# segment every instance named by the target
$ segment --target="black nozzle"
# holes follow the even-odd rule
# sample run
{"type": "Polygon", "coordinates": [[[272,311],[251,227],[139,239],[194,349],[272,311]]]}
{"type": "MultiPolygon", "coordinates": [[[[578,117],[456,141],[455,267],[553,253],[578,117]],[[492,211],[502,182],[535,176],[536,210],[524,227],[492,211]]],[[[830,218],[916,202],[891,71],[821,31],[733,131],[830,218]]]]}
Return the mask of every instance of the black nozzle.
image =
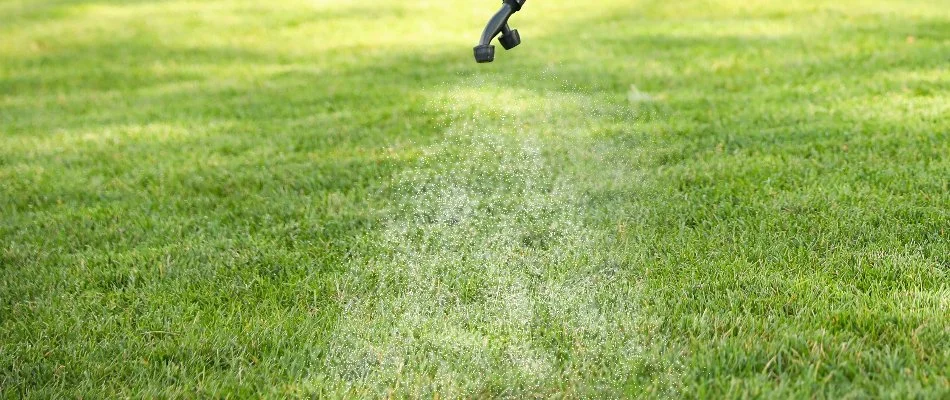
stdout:
{"type": "Polygon", "coordinates": [[[508,25],[508,20],[510,16],[521,9],[526,0],[503,0],[503,6],[488,22],[482,34],[479,45],[474,48],[475,57],[477,62],[484,63],[493,61],[494,57],[494,47],[490,45],[491,41],[500,33],[502,35],[499,40],[503,47],[507,50],[515,47],[521,43],[521,39],[517,30],[510,29],[508,25]]]}
{"type": "Polygon", "coordinates": [[[474,48],[474,52],[475,58],[478,63],[483,63],[492,62],[494,59],[494,45],[479,45],[474,48]]]}
{"type": "Polygon", "coordinates": [[[506,50],[509,50],[515,47],[521,43],[521,39],[519,34],[517,30],[512,30],[505,32],[500,38],[499,36],[499,41],[506,50]]]}

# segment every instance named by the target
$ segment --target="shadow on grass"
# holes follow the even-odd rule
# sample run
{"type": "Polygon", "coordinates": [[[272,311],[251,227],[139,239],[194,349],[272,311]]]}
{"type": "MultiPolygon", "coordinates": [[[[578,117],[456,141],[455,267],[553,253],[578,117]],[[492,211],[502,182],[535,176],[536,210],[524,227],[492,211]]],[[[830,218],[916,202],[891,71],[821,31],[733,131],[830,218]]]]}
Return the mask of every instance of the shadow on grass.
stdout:
{"type": "MultiPolygon", "coordinates": [[[[655,171],[660,198],[617,197],[657,210],[650,216],[622,216],[648,234],[637,241],[656,261],[655,270],[688,279],[654,282],[660,305],[692,317],[710,309],[723,315],[767,315],[782,301],[793,302],[795,276],[819,275],[818,283],[849,290],[855,279],[888,290],[911,283],[928,290],[939,285],[923,261],[908,277],[880,278],[894,271],[833,270],[852,261],[838,250],[843,245],[878,251],[896,247],[946,264],[947,237],[934,235],[944,217],[939,178],[921,176],[915,163],[932,162],[943,172],[947,164],[931,160],[947,148],[938,141],[888,136],[934,128],[932,121],[905,128],[902,118],[847,114],[842,101],[898,90],[902,82],[865,83],[887,72],[939,67],[947,45],[926,41],[950,30],[947,23],[908,21],[894,25],[888,33],[916,33],[917,44],[896,45],[872,54],[862,47],[843,55],[811,50],[803,36],[686,38],[657,35],[632,35],[619,39],[597,27],[618,21],[612,16],[566,25],[555,34],[536,38],[487,67],[474,65],[469,48],[355,53],[353,47],[302,57],[238,47],[185,48],[139,40],[114,40],[37,57],[2,61],[13,68],[0,83],[4,104],[0,119],[5,150],[0,151],[1,235],[7,244],[0,253],[4,279],[4,319],[24,322],[7,330],[23,344],[38,330],[52,337],[91,336],[97,341],[111,338],[107,326],[156,331],[190,316],[216,327],[210,313],[186,307],[190,301],[216,313],[236,309],[245,313],[223,323],[239,325],[295,310],[313,313],[318,324],[286,343],[275,334],[258,347],[216,336],[213,341],[236,352],[225,361],[206,343],[196,355],[171,350],[176,338],[123,338],[140,349],[95,348],[94,342],[70,341],[76,353],[56,352],[48,360],[28,351],[18,352],[13,360],[41,366],[31,372],[4,365],[4,374],[28,387],[83,379],[76,355],[88,351],[110,360],[129,350],[137,357],[154,355],[150,349],[167,348],[166,363],[190,364],[196,356],[212,370],[226,372],[252,365],[251,358],[280,358],[291,346],[321,352],[319,330],[329,330],[339,312],[329,276],[341,270],[363,233],[376,228],[390,200],[385,189],[392,176],[411,166],[422,145],[437,139],[445,116],[431,107],[426,89],[462,85],[474,79],[529,91],[579,93],[610,103],[624,103],[631,83],[654,95],[650,117],[630,122],[631,144],[655,147],[635,167],[655,171]],[[780,276],[777,293],[759,277],[704,287],[700,282],[718,279],[723,264],[728,274],[758,267],[780,276]],[[878,156],[903,146],[932,147],[917,154],[892,153],[909,168],[888,178],[878,156]],[[124,302],[136,304],[99,328],[77,327],[66,312],[91,319],[124,302]],[[84,308],[53,312],[60,295],[80,296],[84,308]],[[874,200],[918,205],[870,213],[874,200]],[[50,365],[63,363],[74,371],[60,379],[50,365]],[[558,52],[565,45],[588,47],[581,55],[558,52]],[[907,226],[898,239],[885,230],[897,223],[907,226]],[[899,180],[910,182],[903,196],[891,194],[899,180]],[[737,296],[724,306],[714,301],[730,291],[737,296]],[[783,270],[813,263],[815,270],[783,270]],[[761,295],[762,303],[737,303],[761,295]],[[331,60],[347,57],[345,69],[331,60]],[[849,151],[830,151],[850,143],[849,151]],[[572,38],[589,35],[586,44],[572,38]],[[679,298],[688,289],[695,297],[679,298]]],[[[858,28],[815,34],[848,39],[875,33],[858,28]]],[[[682,321],[670,321],[671,330],[711,332],[682,321]]],[[[313,364],[285,369],[286,376],[303,376],[313,364]]],[[[920,316],[897,321],[902,332],[916,326],[920,316]]],[[[826,314],[804,320],[816,329],[829,321],[826,314]]],[[[832,328],[861,334],[868,327],[842,324],[832,328]]],[[[752,321],[752,330],[767,331],[769,322],[752,321]]],[[[186,333],[201,338],[201,331],[180,327],[186,333]]],[[[141,367],[157,377],[159,367],[141,367]]],[[[241,338],[240,327],[226,330],[241,338]]]]}

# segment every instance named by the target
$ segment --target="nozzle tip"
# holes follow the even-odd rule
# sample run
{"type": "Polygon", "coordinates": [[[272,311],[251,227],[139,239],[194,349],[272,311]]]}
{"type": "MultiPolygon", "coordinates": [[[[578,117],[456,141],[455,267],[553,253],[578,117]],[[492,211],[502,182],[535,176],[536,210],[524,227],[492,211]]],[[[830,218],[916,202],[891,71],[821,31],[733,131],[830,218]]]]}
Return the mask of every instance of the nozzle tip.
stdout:
{"type": "Polygon", "coordinates": [[[474,52],[475,60],[479,63],[485,63],[492,62],[494,58],[494,46],[492,45],[485,44],[474,47],[474,52]]]}
{"type": "Polygon", "coordinates": [[[509,50],[517,46],[521,43],[520,35],[517,29],[515,29],[504,35],[499,38],[500,43],[501,43],[505,50],[509,50]]]}

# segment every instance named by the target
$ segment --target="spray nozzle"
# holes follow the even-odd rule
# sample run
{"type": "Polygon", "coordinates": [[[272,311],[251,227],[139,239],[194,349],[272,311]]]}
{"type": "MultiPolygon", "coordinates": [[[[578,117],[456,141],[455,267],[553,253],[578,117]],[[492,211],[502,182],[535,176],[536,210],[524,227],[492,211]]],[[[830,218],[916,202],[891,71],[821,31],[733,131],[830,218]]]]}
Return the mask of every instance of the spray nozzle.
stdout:
{"type": "Polygon", "coordinates": [[[475,60],[479,63],[493,62],[494,58],[494,46],[489,43],[500,33],[499,41],[506,50],[513,48],[521,43],[520,35],[517,30],[509,29],[508,20],[511,15],[520,10],[526,0],[503,0],[503,6],[488,22],[483,32],[478,46],[474,48],[475,60]]]}

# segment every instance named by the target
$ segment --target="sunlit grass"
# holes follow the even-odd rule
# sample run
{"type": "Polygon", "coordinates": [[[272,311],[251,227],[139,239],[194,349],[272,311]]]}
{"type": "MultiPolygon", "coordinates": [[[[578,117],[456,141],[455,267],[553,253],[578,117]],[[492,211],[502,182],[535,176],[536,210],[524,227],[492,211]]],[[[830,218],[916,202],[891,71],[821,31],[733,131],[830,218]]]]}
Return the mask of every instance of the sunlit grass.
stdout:
{"type": "Polygon", "coordinates": [[[950,210],[949,7],[942,1],[532,1],[512,21],[525,43],[484,66],[473,63],[471,49],[496,3],[428,1],[218,0],[210,1],[0,0],[0,395],[11,397],[424,397],[945,398],[950,392],[950,210]]]}

